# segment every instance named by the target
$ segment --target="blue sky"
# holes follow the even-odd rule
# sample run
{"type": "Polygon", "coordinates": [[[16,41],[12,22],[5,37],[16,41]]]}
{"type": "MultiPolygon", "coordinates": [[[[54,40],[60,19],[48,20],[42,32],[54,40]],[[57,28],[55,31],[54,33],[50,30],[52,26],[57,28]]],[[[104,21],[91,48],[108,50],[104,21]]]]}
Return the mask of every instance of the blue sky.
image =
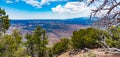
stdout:
{"type": "Polygon", "coordinates": [[[81,17],[85,17],[89,16],[90,12],[90,9],[87,7],[86,7],[85,3],[81,2],[78,1],[80,0],[0,0],[0,6],[1,8],[6,10],[7,14],[8,14],[10,19],[63,19],[74,18],[81,17]]]}

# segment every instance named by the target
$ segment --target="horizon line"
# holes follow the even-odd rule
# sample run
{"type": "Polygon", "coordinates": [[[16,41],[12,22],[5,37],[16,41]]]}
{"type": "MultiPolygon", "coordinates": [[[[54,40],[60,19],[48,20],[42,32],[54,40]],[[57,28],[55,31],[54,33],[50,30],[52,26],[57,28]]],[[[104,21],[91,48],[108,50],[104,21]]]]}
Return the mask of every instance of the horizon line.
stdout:
{"type": "MultiPolygon", "coordinates": [[[[39,19],[35,18],[36,19],[30,18],[32,19],[28,18],[8,18],[11,20],[61,20],[72,19],[76,19],[74,18],[63,18],[65,19],[61,18],[62,19],[56,18],[37,18],[39,19]]],[[[75,17],[78,18],[91,18],[89,17],[75,17]]]]}

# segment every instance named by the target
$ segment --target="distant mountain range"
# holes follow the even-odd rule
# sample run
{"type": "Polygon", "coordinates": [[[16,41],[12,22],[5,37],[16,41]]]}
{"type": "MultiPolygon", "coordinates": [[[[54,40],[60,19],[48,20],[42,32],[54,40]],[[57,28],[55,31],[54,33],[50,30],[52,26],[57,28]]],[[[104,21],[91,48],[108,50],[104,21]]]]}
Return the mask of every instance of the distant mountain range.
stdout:
{"type": "Polygon", "coordinates": [[[13,28],[17,28],[21,29],[22,33],[31,32],[35,29],[37,25],[39,25],[43,27],[43,29],[45,29],[46,30],[49,37],[52,38],[57,38],[66,37],[70,38],[70,37],[72,34],[72,32],[81,28],[85,28],[92,25],[93,21],[92,21],[87,17],[81,17],[79,18],[74,18],[62,20],[56,20],[58,19],[54,20],[50,19],[45,19],[39,20],[41,19],[29,20],[30,19],[22,20],[12,20],[10,21],[11,25],[11,28],[8,30],[12,30],[13,28]]]}

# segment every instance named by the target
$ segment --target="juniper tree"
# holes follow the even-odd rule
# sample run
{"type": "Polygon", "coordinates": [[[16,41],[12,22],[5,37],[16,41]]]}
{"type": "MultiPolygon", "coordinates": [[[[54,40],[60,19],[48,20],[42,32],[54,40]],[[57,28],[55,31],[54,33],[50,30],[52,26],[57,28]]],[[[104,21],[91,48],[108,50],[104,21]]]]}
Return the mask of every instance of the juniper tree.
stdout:
{"type": "Polygon", "coordinates": [[[4,31],[8,30],[9,26],[10,26],[10,22],[8,16],[8,14],[7,16],[5,10],[0,8],[0,31],[2,32],[6,32],[4,31]]]}

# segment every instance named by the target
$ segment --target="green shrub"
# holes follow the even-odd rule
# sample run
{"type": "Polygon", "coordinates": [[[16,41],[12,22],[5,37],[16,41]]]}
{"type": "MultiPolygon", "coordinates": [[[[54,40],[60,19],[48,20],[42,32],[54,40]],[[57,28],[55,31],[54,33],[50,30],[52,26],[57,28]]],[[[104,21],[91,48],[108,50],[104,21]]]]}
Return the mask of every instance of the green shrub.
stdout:
{"type": "Polygon", "coordinates": [[[109,28],[109,32],[111,36],[111,38],[110,39],[106,39],[106,43],[111,47],[113,47],[120,48],[120,27],[118,26],[119,27],[112,26],[109,28]]]}
{"type": "Polygon", "coordinates": [[[53,46],[53,54],[56,55],[57,54],[61,54],[61,53],[66,51],[68,48],[70,40],[65,38],[61,39],[61,41],[57,43],[53,46]]]}
{"type": "Polygon", "coordinates": [[[71,41],[72,41],[72,45],[74,49],[78,49],[91,48],[101,47],[101,45],[97,43],[101,40],[100,36],[101,38],[101,35],[106,35],[104,36],[108,37],[108,33],[105,31],[100,30],[98,29],[92,28],[88,28],[86,29],[81,29],[78,31],[74,31],[73,34],[71,41]]]}

